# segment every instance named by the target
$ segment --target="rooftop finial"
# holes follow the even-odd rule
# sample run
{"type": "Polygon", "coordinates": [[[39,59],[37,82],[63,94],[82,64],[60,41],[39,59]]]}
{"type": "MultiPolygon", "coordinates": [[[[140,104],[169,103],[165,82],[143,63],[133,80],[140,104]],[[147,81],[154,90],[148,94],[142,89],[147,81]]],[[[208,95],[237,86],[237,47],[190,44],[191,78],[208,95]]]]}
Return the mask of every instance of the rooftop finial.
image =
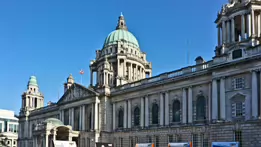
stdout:
{"type": "Polygon", "coordinates": [[[128,30],[126,24],[124,17],[121,11],[121,15],[119,17],[118,24],[116,28],[117,29],[119,29],[128,30]]]}

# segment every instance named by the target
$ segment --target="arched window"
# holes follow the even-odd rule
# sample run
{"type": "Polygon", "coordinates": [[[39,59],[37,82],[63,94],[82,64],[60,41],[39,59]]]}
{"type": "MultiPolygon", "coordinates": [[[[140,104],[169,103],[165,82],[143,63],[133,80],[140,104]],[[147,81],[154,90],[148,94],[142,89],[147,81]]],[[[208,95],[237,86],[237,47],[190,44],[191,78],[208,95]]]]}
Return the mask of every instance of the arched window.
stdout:
{"type": "Polygon", "coordinates": [[[205,120],[206,119],[206,115],[205,106],[206,106],[205,97],[204,96],[200,96],[197,98],[196,105],[196,119],[199,120],[205,120]]]}
{"type": "Polygon", "coordinates": [[[134,126],[139,126],[140,124],[140,108],[138,107],[137,106],[134,110],[134,126]]]}
{"type": "Polygon", "coordinates": [[[123,127],[123,118],[124,120],[123,116],[124,116],[123,112],[124,114],[123,109],[120,109],[118,115],[118,126],[119,128],[123,127]]]}
{"type": "Polygon", "coordinates": [[[155,102],[152,107],[152,124],[158,124],[158,120],[159,112],[158,106],[155,102]]]}
{"type": "Polygon", "coordinates": [[[174,100],[172,110],[172,121],[175,122],[180,122],[180,101],[178,100],[174,100]]]}

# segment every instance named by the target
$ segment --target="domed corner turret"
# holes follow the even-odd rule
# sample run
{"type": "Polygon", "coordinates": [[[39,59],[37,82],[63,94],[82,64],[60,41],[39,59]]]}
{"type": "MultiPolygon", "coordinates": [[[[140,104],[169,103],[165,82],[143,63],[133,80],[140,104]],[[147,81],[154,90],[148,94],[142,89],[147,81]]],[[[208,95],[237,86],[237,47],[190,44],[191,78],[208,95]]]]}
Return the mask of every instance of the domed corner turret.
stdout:
{"type": "Polygon", "coordinates": [[[36,76],[30,76],[29,80],[27,84],[27,88],[26,92],[23,92],[22,97],[22,106],[20,114],[24,114],[28,112],[26,111],[32,111],[32,110],[40,108],[44,106],[44,98],[43,94],[39,91],[39,87],[36,76]]]}
{"type": "Polygon", "coordinates": [[[74,79],[72,75],[71,73],[67,79],[67,83],[73,84],[74,83],[74,79]]]}
{"type": "Polygon", "coordinates": [[[66,83],[64,83],[64,94],[74,83],[74,79],[71,73],[67,79],[66,83]]]}
{"type": "Polygon", "coordinates": [[[37,81],[36,76],[31,76],[28,82],[28,86],[37,86],[38,88],[38,84],[37,81]]]}

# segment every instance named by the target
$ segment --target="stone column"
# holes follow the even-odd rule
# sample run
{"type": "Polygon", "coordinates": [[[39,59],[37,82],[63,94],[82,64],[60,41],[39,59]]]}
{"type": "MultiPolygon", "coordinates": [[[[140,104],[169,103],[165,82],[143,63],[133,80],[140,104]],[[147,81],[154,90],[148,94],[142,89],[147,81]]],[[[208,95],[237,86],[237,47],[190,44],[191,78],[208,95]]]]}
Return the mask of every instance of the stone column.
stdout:
{"type": "Polygon", "coordinates": [[[226,104],[225,89],[225,77],[222,77],[220,81],[220,115],[222,120],[226,120],[226,104]]]}
{"type": "Polygon", "coordinates": [[[192,92],[192,87],[189,87],[188,92],[188,123],[192,123],[193,119],[193,109],[192,100],[193,102],[192,97],[193,99],[192,92]]]}
{"type": "Polygon", "coordinates": [[[131,62],[130,65],[130,80],[133,81],[133,77],[132,79],[133,76],[133,72],[132,74],[133,70],[133,66],[131,62]]]}
{"type": "Polygon", "coordinates": [[[213,120],[217,120],[218,118],[218,106],[217,108],[218,104],[217,91],[217,83],[216,79],[213,79],[212,82],[212,118],[213,120]]]}
{"type": "Polygon", "coordinates": [[[60,110],[59,114],[59,118],[63,123],[62,116],[62,111],[64,110],[60,110]]]}
{"type": "Polygon", "coordinates": [[[93,85],[93,72],[90,68],[90,84],[93,85]]]}
{"type": "Polygon", "coordinates": [[[126,68],[126,60],[124,58],[123,63],[123,70],[122,68],[123,72],[123,76],[125,79],[126,70],[125,66],[126,68]]]}
{"type": "Polygon", "coordinates": [[[94,119],[94,115],[95,111],[94,108],[95,110],[94,106],[95,107],[94,105],[96,104],[92,103],[91,106],[91,114],[92,112],[91,119],[91,130],[94,130],[94,123],[96,123],[94,119]]]}
{"type": "Polygon", "coordinates": [[[101,85],[100,82],[100,75],[98,71],[96,71],[96,84],[101,85]]]}
{"type": "Polygon", "coordinates": [[[183,94],[182,99],[182,123],[187,123],[187,97],[186,90],[187,89],[183,88],[183,92],[182,96],[183,94]]]}
{"type": "Polygon", "coordinates": [[[212,110],[211,112],[212,108],[212,82],[211,84],[210,82],[208,87],[209,87],[208,91],[209,89],[208,94],[208,121],[210,122],[212,117],[211,116],[212,112],[211,114],[212,110]]]}
{"type": "Polygon", "coordinates": [[[81,115],[82,119],[82,130],[85,130],[85,105],[83,105],[82,108],[82,117],[81,115]]]}
{"type": "Polygon", "coordinates": [[[145,126],[148,127],[149,125],[149,105],[148,96],[146,96],[145,99],[145,126]]]}
{"type": "Polygon", "coordinates": [[[245,38],[245,14],[241,15],[241,40],[244,40],[245,38]]]}
{"type": "Polygon", "coordinates": [[[121,73],[122,69],[121,71],[120,59],[117,60],[118,64],[117,62],[118,66],[118,72],[117,70],[118,74],[116,75],[121,76],[121,73]]]}
{"type": "Polygon", "coordinates": [[[106,72],[106,85],[110,85],[109,82],[109,72],[106,72]]]}
{"type": "Polygon", "coordinates": [[[71,112],[71,108],[69,108],[69,125],[71,125],[72,116],[70,115],[72,115],[71,112]]]}
{"type": "MultiPolygon", "coordinates": [[[[45,139],[45,146],[43,147],[48,147],[49,145],[49,141],[48,143],[49,137],[49,132],[46,132],[45,139]]],[[[37,144],[37,143],[36,142],[36,144],[37,144]]]]}
{"type": "Polygon", "coordinates": [[[252,71],[252,107],[251,105],[252,109],[252,117],[257,118],[258,114],[258,93],[257,95],[258,90],[257,79],[257,75],[256,71],[252,71]]]}
{"type": "Polygon", "coordinates": [[[56,137],[57,133],[56,135],[56,130],[57,129],[53,130],[53,141],[56,141],[56,137]]]}
{"type": "Polygon", "coordinates": [[[131,104],[131,100],[128,100],[128,128],[131,128],[131,121],[132,123],[131,119],[132,118],[131,115],[132,117],[131,113],[131,109],[132,111],[131,107],[132,109],[131,104]]]}
{"type": "Polygon", "coordinates": [[[226,43],[226,28],[225,21],[222,21],[222,44],[226,43]]]}
{"type": "Polygon", "coordinates": [[[232,18],[231,21],[231,42],[235,42],[235,25],[234,18],[232,18]]]}
{"type": "Polygon", "coordinates": [[[79,111],[80,109],[79,114],[79,131],[82,130],[82,106],[79,106],[79,111]]]}
{"type": "Polygon", "coordinates": [[[261,22],[260,17],[260,12],[257,16],[257,37],[260,37],[260,32],[261,34],[260,29],[261,25],[260,24],[260,20],[261,22]]]}
{"type": "MultiPolygon", "coordinates": [[[[261,86],[261,71],[260,70],[259,77],[259,81],[258,81],[261,86]]],[[[260,101],[259,106],[260,108],[261,106],[261,94],[259,96],[260,101]]],[[[259,111],[259,115],[261,118],[261,108],[259,109],[260,113],[259,111]]],[[[259,88],[260,93],[261,91],[261,87],[260,85],[259,88]]]]}
{"type": "Polygon", "coordinates": [[[98,122],[99,118],[99,112],[97,99],[95,103],[94,102],[95,108],[95,115],[94,120],[95,126],[94,124],[95,129],[94,127],[95,131],[97,131],[99,130],[99,120],[98,122]]]}
{"type": "Polygon", "coordinates": [[[75,129],[74,126],[74,108],[71,108],[72,116],[71,123],[73,130],[75,129]]]}
{"type": "Polygon", "coordinates": [[[125,101],[124,104],[124,120],[123,123],[124,121],[123,127],[126,128],[127,128],[127,101],[125,101]]]}
{"type": "Polygon", "coordinates": [[[140,120],[141,118],[140,125],[143,129],[144,125],[144,99],[145,98],[141,97],[141,107],[140,111],[141,109],[141,113],[140,120]]]}
{"type": "Polygon", "coordinates": [[[251,11],[252,23],[252,35],[255,35],[255,19],[254,10],[251,11]]]}
{"type": "Polygon", "coordinates": [[[251,37],[252,33],[251,35],[251,14],[247,14],[247,33],[248,37],[251,37]]]}
{"type": "Polygon", "coordinates": [[[167,90],[165,93],[165,124],[166,126],[169,125],[169,93],[167,90]]]}
{"type": "Polygon", "coordinates": [[[164,93],[160,93],[160,125],[163,126],[164,122],[164,93]]]}
{"type": "Polygon", "coordinates": [[[230,23],[229,19],[226,23],[227,27],[226,26],[227,30],[227,35],[226,33],[227,37],[227,43],[230,43],[231,41],[231,36],[230,27],[230,23]]]}
{"type": "Polygon", "coordinates": [[[113,130],[117,129],[116,128],[116,113],[115,108],[116,110],[115,103],[113,103],[113,115],[112,113],[113,117],[113,130]]]}

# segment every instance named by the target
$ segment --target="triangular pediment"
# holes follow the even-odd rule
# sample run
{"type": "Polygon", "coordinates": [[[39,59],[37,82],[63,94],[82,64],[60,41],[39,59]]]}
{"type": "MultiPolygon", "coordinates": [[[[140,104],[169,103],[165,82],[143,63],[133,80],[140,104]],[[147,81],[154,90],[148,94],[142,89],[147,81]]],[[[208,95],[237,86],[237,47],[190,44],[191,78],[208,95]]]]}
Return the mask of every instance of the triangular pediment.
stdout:
{"type": "Polygon", "coordinates": [[[99,93],[95,92],[93,89],[89,88],[86,87],[76,83],[74,83],[64,94],[59,100],[57,103],[59,104],[62,103],[74,101],[86,98],[89,98],[94,97],[99,95],[99,93]]]}

